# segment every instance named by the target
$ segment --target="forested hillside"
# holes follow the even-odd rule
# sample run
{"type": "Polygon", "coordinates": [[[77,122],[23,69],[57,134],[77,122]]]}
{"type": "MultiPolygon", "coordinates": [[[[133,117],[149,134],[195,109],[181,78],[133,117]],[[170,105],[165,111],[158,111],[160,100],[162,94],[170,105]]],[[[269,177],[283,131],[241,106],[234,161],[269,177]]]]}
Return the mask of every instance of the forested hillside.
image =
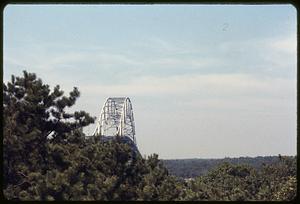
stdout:
{"type": "Polygon", "coordinates": [[[256,170],[260,170],[263,166],[267,164],[271,164],[276,162],[280,159],[279,158],[278,156],[259,156],[254,158],[250,157],[229,158],[219,159],[178,159],[166,160],[162,160],[164,164],[167,168],[170,173],[171,174],[179,177],[186,178],[191,178],[203,175],[207,173],[209,171],[215,168],[219,165],[226,162],[230,164],[248,165],[255,168],[256,170]]]}
{"type": "MultiPolygon", "coordinates": [[[[32,73],[24,71],[23,76],[19,77],[12,76],[11,81],[3,85],[3,193],[5,198],[9,200],[146,200],[154,201],[161,200],[181,200],[185,201],[218,200],[224,201],[229,200],[239,201],[248,200],[293,200],[296,195],[296,157],[281,156],[273,163],[264,165],[259,169],[243,164],[231,164],[227,162],[221,162],[210,170],[206,174],[187,181],[179,177],[170,174],[156,153],[145,158],[135,153],[130,146],[118,137],[105,142],[96,137],[89,140],[85,138],[82,128],[94,122],[94,118],[82,110],[70,113],[65,110],[74,105],[80,94],[77,88],[70,92],[68,96],[64,96],[64,92],[57,86],[51,91],[49,86],[45,84],[32,73]]],[[[202,171],[199,165],[193,172],[202,171]]]]}

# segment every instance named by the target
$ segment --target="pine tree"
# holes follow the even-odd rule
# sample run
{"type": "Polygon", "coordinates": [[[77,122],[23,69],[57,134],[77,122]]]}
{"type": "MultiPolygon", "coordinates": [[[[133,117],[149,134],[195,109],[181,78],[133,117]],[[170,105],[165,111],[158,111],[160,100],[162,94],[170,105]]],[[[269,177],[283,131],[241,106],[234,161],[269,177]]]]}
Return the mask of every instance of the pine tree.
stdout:
{"type": "Polygon", "coordinates": [[[3,133],[4,188],[8,187],[16,189],[14,193],[21,192],[24,198],[29,197],[22,190],[34,185],[30,182],[29,174],[32,172],[39,172],[43,175],[50,168],[47,160],[48,158],[47,145],[49,142],[56,143],[67,142],[71,133],[93,122],[95,120],[90,115],[83,111],[71,113],[67,113],[65,109],[74,105],[80,94],[76,87],[70,92],[68,97],[62,95],[65,93],[61,91],[58,84],[51,93],[49,85],[43,84],[42,80],[37,78],[35,74],[23,71],[23,77],[16,77],[12,74],[11,81],[3,85],[3,133]]]}

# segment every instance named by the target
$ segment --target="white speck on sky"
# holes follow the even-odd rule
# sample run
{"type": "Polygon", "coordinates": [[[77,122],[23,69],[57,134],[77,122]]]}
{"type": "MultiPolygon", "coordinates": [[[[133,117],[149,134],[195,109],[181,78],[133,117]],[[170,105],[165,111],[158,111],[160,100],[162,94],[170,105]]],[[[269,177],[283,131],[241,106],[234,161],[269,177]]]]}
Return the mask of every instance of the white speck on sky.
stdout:
{"type": "MultiPolygon", "coordinates": [[[[3,82],[10,80],[11,73],[20,76],[24,69],[35,73],[51,86],[59,84],[67,94],[75,86],[79,87],[81,95],[73,110],[84,110],[97,117],[106,98],[112,96],[129,96],[133,104],[138,146],[142,154],[158,153],[162,159],[179,158],[207,158],[270,155],[296,155],[296,79],[297,11],[292,5],[92,5],[8,5],[4,10],[3,33],[4,53],[3,82]]],[[[96,124],[86,127],[85,132],[92,134],[96,124]]]]}

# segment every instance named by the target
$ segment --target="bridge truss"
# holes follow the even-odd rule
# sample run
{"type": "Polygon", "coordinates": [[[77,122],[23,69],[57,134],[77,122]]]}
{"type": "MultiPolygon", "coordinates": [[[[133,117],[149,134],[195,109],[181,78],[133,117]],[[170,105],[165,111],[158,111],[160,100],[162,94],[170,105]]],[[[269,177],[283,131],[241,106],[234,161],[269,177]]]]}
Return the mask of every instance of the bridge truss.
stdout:
{"type": "Polygon", "coordinates": [[[130,99],[127,97],[109,97],[106,101],[102,109],[99,117],[97,122],[95,130],[93,134],[95,136],[108,136],[106,137],[115,136],[128,136],[136,145],[135,131],[135,127],[133,113],[132,105],[130,99]]]}

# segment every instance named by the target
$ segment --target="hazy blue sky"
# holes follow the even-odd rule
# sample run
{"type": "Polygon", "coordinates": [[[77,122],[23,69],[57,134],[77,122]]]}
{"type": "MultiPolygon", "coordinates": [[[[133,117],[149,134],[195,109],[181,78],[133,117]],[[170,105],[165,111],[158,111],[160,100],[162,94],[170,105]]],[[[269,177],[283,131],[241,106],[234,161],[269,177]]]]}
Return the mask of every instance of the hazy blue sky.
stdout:
{"type": "MultiPolygon", "coordinates": [[[[243,5],[232,6],[228,5],[100,5],[96,6],[44,5],[8,5],[4,11],[4,81],[10,80],[10,74],[21,75],[24,69],[35,73],[51,86],[58,84],[68,93],[74,85],[80,88],[81,96],[73,110],[82,109],[97,117],[106,98],[116,96],[128,96],[132,100],[136,125],[137,143],[142,154],[158,153],[161,158],[206,158],[288,154],[296,155],[296,30],[296,9],[290,5],[247,6],[243,5]]],[[[84,130],[89,133],[94,132],[95,124],[84,130]]]]}

